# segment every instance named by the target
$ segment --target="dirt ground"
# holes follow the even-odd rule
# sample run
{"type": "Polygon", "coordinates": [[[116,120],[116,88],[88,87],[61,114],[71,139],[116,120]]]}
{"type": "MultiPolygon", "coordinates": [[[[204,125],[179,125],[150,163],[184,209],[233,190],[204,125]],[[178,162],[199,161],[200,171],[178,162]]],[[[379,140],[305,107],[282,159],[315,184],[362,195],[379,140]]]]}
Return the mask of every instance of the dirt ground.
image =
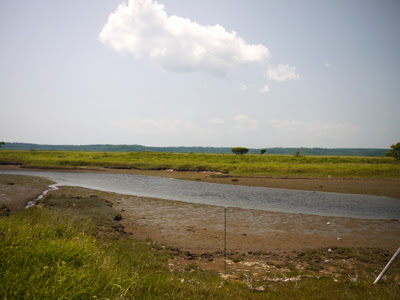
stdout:
{"type": "MultiPolygon", "coordinates": [[[[355,247],[378,248],[394,252],[399,247],[400,235],[400,220],[377,220],[284,213],[236,208],[229,208],[226,214],[226,246],[229,256],[228,267],[255,272],[260,268],[266,268],[265,257],[261,259],[256,253],[263,254],[272,253],[276,261],[291,260],[310,249],[326,249],[326,255],[323,260],[329,261],[329,249],[344,247],[355,247]],[[239,256],[244,260],[234,264],[234,256],[239,256]]],[[[125,231],[140,239],[146,239],[161,246],[186,251],[185,255],[174,261],[175,265],[186,265],[195,261],[202,267],[221,271],[224,267],[225,227],[225,212],[223,207],[117,194],[74,187],[60,187],[54,194],[86,197],[94,194],[113,203],[113,207],[121,212],[122,218],[121,224],[125,227],[125,231]]],[[[0,204],[4,203],[14,210],[22,207],[48,187],[49,181],[35,177],[7,175],[0,175],[0,204]]],[[[363,185],[365,189],[372,187],[368,192],[375,193],[379,183],[363,185]]],[[[382,193],[392,193],[395,188],[390,184],[389,191],[385,190],[385,185],[381,185],[382,193]]],[[[332,181],[325,180],[324,186],[333,187],[332,181]]],[[[342,181],[343,185],[349,188],[352,184],[342,181]]],[[[313,181],[310,185],[321,184],[313,181]]]]}
{"type": "Polygon", "coordinates": [[[47,189],[49,184],[52,184],[52,182],[48,180],[42,178],[29,176],[9,175],[0,175],[0,206],[3,205],[7,206],[12,213],[18,210],[24,209],[28,202],[37,198],[43,191],[47,189]]]}
{"type": "MultiPolygon", "coordinates": [[[[232,273],[245,272],[262,273],[267,268],[271,268],[271,260],[277,266],[291,262],[296,262],[297,268],[302,264],[301,253],[313,249],[324,249],[321,261],[330,260],[328,249],[347,247],[380,248],[394,253],[399,246],[400,236],[400,221],[394,220],[374,220],[338,217],[327,217],[312,215],[283,213],[235,208],[227,210],[227,225],[226,244],[228,255],[228,267],[232,273]],[[240,262],[234,262],[235,257],[240,257],[240,262]]],[[[73,196],[88,196],[95,194],[111,202],[117,211],[121,211],[122,219],[121,224],[125,227],[125,231],[140,239],[147,239],[164,248],[168,247],[182,251],[187,254],[178,256],[170,265],[174,267],[180,267],[189,265],[195,262],[203,268],[224,272],[224,254],[225,240],[224,227],[225,213],[222,207],[151,198],[123,195],[73,187],[62,187],[55,193],[73,196]]]]}

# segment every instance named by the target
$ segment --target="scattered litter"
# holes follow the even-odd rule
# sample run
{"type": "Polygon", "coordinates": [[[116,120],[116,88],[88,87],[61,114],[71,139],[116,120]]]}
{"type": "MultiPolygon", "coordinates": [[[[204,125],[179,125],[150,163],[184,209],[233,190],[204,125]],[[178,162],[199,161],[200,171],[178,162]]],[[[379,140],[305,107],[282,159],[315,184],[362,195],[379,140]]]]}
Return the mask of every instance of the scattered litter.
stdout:
{"type": "Polygon", "coordinates": [[[260,292],[265,291],[265,288],[262,286],[258,286],[260,287],[255,288],[255,290],[260,292]]]}
{"type": "Polygon", "coordinates": [[[184,281],[184,279],[181,279],[181,283],[185,282],[184,281]]]}
{"type": "Polygon", "coordinates": [[[332,251],[332,249],[329,248],[328,251],[330,254],[332,251]]]}
{"type": "Polygon", "coordinates": [[[328,260],[325,260],[325,263],[328,263],[328,260]]]}
{"type": "Polygon", "coordinates": [[[327,222],[327,225],[330,225],[331,223],[332,222],[327,222]]]}
{"type": "Polygon", "coordinates": [[[274,282],[293,282],[300,281],[302,277],[301,275],[300,275],[296,277],[286,278],[266,278],[266,280],[274,282]]]}
{"type": "Polygon", "coordinates": [[[341,238],[339,237],[337,237],[337,240],[341,240],[341,238]]]}

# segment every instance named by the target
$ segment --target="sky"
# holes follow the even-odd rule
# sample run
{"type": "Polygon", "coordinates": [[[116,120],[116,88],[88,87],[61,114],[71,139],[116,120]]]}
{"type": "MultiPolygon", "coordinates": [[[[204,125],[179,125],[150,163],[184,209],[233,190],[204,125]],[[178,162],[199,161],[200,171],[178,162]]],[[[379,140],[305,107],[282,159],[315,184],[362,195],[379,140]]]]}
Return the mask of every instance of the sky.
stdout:
{"type": "Polygon", "coordinates": [[[279,0],[219,1],[171,0],[133,0],[129,1],[99,0],[71,1],[51,0],[0,0],[0,141],[46,144],[137,144],[149,146],[277,147],[386,148],[400,140],[400,1],[340,0],[279,0]]]}

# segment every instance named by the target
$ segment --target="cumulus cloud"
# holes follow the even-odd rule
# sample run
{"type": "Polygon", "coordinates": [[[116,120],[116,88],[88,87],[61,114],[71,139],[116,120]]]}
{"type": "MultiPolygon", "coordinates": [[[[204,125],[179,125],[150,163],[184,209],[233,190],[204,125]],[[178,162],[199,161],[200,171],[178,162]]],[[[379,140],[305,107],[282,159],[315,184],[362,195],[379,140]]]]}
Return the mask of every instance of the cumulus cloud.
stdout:
{"type": "Polygon", "coordinates": [[[271,90],[270,89],[268,85],[264,85],[260,90],[261,93],[267,93],[271,90]]]}
{"type": "Polygon", "coordinates": [[[209,123],[216,124],[224,124],[225,122],[223,119],[215,117],[216,118],[213,118],[209,120],[209,123]]]}
{"type": "Polygon", "coordinates": [[[288,65],[284,65],[280,64],[275,67],[272,66],[267,69],[266,74],[266,75],[269,80],[279,81],[296,80],[300,78],[300,76],[296,71],[296,67],[292,67],[288,65]]]}
{"type": "Polygon", "coordinates": [[[234,127],[235,129],[250,130],[254,130],[258,128],[258,121],[250,118],[246,115],[242,114],[237,114],[233,119],[235,123],[234,127]]]}
{"type": "Polygon", "coordinates": [[[229,32],[223,27],[219,25],[209,26],[204,26],[185,18],[173,15],[168,17],[163,5],[151,0],[131,0],[127,3],[120,4],[114,12],[109,16],[108,21],[99,34],[100,41],[110,46],[115,50],[121,52],[127,52],[137,57],[149,56],[151,60],[167,71],[180,72],[190,72],[201,71],[216,74],[226,74],[239,66],[251,63],[264,63],[270,58],[270,52],[266,47],[260,44],[249,44],[234,31],[229,32]]]}

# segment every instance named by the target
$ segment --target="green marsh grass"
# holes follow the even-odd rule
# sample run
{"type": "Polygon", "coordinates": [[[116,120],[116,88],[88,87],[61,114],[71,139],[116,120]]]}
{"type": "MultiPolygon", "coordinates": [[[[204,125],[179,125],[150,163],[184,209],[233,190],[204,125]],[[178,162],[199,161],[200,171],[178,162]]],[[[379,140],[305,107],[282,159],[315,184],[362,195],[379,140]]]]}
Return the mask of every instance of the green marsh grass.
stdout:
{"type": "MultiPolygon", "coordinates": [[[[81,215],[78,220],[71,211],[42,208],[32,208],[6,217],[0,217],[0,298],[5,299],[334,299],[398,299],[399,291],[399,264],[394,265],[387,278],[378,285],[372,285],[376,270],[382,267],[388,258],[388,254],[359,249],[333,249],[332,254],[341,259],[351,260],[351,270],[337,264],[338,273],[329,275],[321,272],[321,268],[297,270],[292,263],[283,264],[278,272],[265,274],[265,280],[254,280],[251,274],[244,274],[241,280],[224,279],[216,272],[204,271],[194,263],[183,269],[168,270],[168,263],[175,258],[171,252],[146,241],[136,240],[132,236],[115,233],[96,235],[96,227],[91,221],[90,215],[85,221],[81,215]],[[305,275],[299,282],[270,282],[268,278],[287,277],[305,275]],[[261,285],[265,289],[262,293],[254,290],[261,285]],[[358,275],[357,282],[351,279],[358,275]]],[[[313,262],[315,258],[324,255],[327,249],[308,252],[303,255],[304,259],[313,262]]]]}
{"type": "Polygon", "coordinates": [[[242,176],[263,176],[305,178],[321,178],[330,176],[334,178],[364,178],[387,179],[400,179],[400,165],[390,158],[386,157],[365,157],[323,156],[303,156],[297,157],[285,155],[237,155],[207,154],[183,154],[173,153],[139,152],[124,153],[118,152],[103,153],[95,152],[51,151],[11,151],[1,150],[0,155],[0,164],[5,165],[15,164],[33,168],[52,168],[75,169],[83,167],[92,168],[100,167],[111,168],[156,170],[169,169],[180,171],[211,171],[227,173],[242,176]]]}

